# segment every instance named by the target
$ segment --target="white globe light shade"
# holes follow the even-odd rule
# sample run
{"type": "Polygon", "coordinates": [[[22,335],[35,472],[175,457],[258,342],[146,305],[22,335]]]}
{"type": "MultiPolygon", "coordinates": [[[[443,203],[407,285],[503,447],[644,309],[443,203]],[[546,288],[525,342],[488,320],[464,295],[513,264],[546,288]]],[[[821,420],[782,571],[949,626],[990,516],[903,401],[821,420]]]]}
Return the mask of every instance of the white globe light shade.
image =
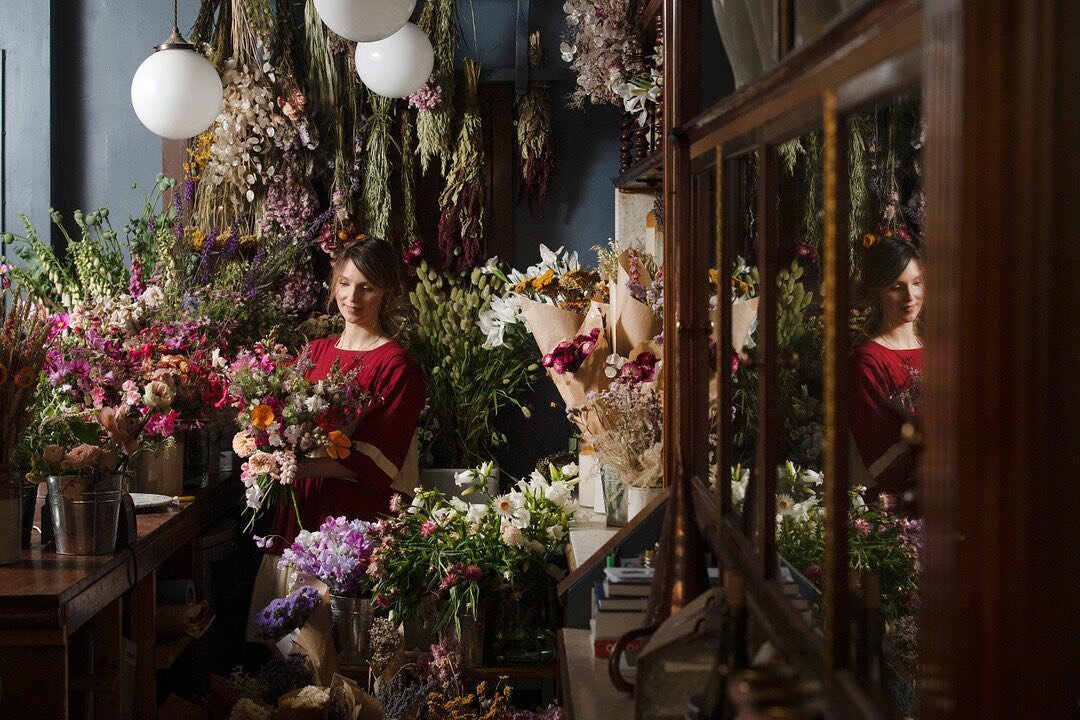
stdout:
{"type": "Polygon", "coordinates": [[[329,29],[344,38],[358,42],[371,42],[384,39],[395,33],[409,20],[416,5],[416,0],[315,0],[314,5],[320,17],[329,29]]]}
{"type": "Polygon", "coordinates": [[[221,111],[223,92],[220,77],[209,61],[202,55],[189,49],[173,48],[158,51],[144,60],[134,75],[131,86],[131,99],[134,110],[144,126],[161,137],[171,139],[185,139],[193,137],[207,129],[221,111]]]}
{"type": "Polygon", "coordinates": [[[388,38],[379,41],[357,43],[355,58],[357,73],[366,86],[379,95],[395,98],[402,98],[412,94],[426,83],[432,72],[434,61],[433,48],[429,39],[415,24],[406,23],[402,28],[388,38]]]}

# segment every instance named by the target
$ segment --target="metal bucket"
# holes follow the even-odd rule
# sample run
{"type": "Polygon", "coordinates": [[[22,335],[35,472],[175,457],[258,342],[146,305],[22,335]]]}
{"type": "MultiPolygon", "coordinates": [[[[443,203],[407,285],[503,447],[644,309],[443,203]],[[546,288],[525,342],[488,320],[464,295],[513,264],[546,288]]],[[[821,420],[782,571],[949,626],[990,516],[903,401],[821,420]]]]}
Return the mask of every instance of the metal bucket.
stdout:
{"type": "Polygon", "coordinates": [[[335,648],[338,650],[337,658],[338,664],[351,666],[367,664],[370,658],[369,646],[370,630],[374,618],[370,599],[340,596],[329,594],[335,648]]]}
{"type": "Polygon", "coordinates": [[[47,480],[49,509],[55,536],[56,553],[68,555],[85,555],[108,554],[114,552],[121,499],[127,477],[123,474],[84,476],[49,476],[47,480]]]}

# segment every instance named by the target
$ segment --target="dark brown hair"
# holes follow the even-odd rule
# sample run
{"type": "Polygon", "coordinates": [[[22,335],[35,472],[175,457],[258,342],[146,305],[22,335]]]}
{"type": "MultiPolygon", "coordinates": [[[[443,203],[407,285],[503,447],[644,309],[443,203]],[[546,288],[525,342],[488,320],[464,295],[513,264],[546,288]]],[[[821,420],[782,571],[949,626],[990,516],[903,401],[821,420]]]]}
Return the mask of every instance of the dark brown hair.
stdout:
{"type": "Polygon", "coordinates": [[[925,267],[921,253],[915,245],[898,237],[879,237],[878,241],[864,252],[862,267],[862,285],[864,301],[870,310],[863,329],[866,336],[870,338],[879,334],[883,317],[881,302],[881,293],[893,283],[904,271],[912,261],[918,262],[921,269],[925,267]]]}
{"type": "Polygon", "coordinates": [[[403,322],[404,284],[401,260],[397,251],[391,243],[383,239],[371,236],[364,236],[346,247],[337,258],[330,277],[330,288],[327,306],[328,311],[335,306],[336,287],[349,262],[361,272],[371,285],[385,292],[378,314],[378,320],[382,331],[393,338],[399,333],[403,322]]]}

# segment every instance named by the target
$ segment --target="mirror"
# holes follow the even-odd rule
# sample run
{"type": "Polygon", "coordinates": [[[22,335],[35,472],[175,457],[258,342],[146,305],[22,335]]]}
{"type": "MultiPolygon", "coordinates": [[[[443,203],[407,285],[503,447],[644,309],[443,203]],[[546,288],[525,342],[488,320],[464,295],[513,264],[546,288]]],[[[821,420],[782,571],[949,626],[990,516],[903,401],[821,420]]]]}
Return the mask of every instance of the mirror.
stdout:
{"type": "Polygon", "coordinates": [[[802,609],[821,608],[820,582],[824,551],[823,486],[823,296],[821,259],[824,211],[823,190],[824,169],[822,132],[815,130],[790,139],[768,149],[778,169],[771,202],[776,276],[776,388],[774,397],[777,433],[774,454],[776,481],[775,516],[777,550],[780,557],[780,578],[802,586],[796,599],[802,609]]]}
{"type": "Polygon", "coordinates": [[[933,302],[923,278],[923,227],[925,212],[920,163],[924,136],[918,92],[911,91],[850,114],[845,121],[848,172],[850,279],[848,391],[850,428],[848,461],[851,502],[848,527],[848,551],[851,565],[853,636],[852,667],[868,687],[877,689],[880,702],[907,716],[915,716],[916,625],[919,533],[917,476],[920,391],[923,363],[921,316],[925,302],[933,302]]]}
{"type": "MultiPolygon", "coordinates": [[[[755,463],[758,419],[758,371],[755,358],[758,317],[757,233],[756,209],[759,168],[759,154],[755,150],[737,155],[725,161],[723,241],[726,247],[727,261],[714,280],[720,287],[719,293],[714,295],[714,304],[723,296],[730,303],[731,321],[731,336],[725,352],[720,352],[721,343],[717,341],[716,361],[722,372],[730,373],[730,391],[725,399],[730,415],[730,429],[725,438],[719,431],[717,442],[723,442],[729,451],[724,455],[731,460],[717,473],[731,488],[731,512],[742,522],[750,481],[755,463]]],[[[717,415],[717,429],[721,429],[717,415]]]]}

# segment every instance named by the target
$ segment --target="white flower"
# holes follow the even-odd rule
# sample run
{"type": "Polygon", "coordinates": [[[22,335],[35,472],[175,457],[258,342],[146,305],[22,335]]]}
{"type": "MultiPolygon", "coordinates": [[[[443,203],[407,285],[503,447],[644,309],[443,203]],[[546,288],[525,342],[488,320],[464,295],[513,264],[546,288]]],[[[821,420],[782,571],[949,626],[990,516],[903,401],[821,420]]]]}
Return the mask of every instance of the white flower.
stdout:
{"type": "Polygon", "coordinates": [[[818,507],[818,501],[816,497],[812,497],[805,500],[794,504],[789,515],[793,518],[800,521],[808,521],[810,516],[810,511],[818,507]]]}
{"type": "Polygon", "coordinates": [[[572,486],[569,482],[560,481],[551,484],[546,490],[545,495],[547,499],[560,507],[564,507],[572,498],[572,486]]]}
{"type": "Polygon", "coordinates": [[[475,484],[476,478],[476,471],[473,469],[467,469],[454,474],[454,481],[457,486],[462,487],[470,487],[475,484]]]}
{"type": "Polygon", "coordinates": [[[482,504],[470,504],[466,514],[467,521],[471,524],[477,524],[486,516],[489,510],[489,506],[482,504]]]}
{"type": "Polygon", "coordinates": [[[799,478],[801,482],[807,485],[819,486],[823,484],[823,473],[808,469],[801,472],[799,478]]]}
{"type": "Polygon", "coordinates": [[[262,502],[262,494],[256,482],[247,487],[245,494],[246,496],[246,505],[250,508],[257,510],[261,508],[262,502]]]}
{"type": "Polygon", "coordinates": [[[515,526],[522,529],[529,527],[531,520],[531,515],[530,511],[522,507],[515,511],[510,521],[515,526]]]}
{"type": "Polygon", "coordinates": [[[303,402],[307,410],[313,414],[317,414],[321,413],[329,407],[328,402],[323,398],[316,395],[312,395],[305,398],[303,402]]]}
{"type": "Polygon", "coordinates": [[[779,516],[790,516],[795,503],[794,502],[793,498],[786,494],[779,494],[776,498],[776,509],[779,516]]]}
{"type": "Polygon", "coordinates": [[[220,349],[216,348],[211,352],[211,366],[220,369],[225,369],[228,365],[227,361],[221,353],[220,349]]]}
{"type": "Polygon", "coordinates": [[[575,463],[570,463],[563,466],[560,470],[565,480],[578,476],[579,472],[579,466],[575,463]]]}
{"type": "Polygon", "coordinates": [[[164,293],[160,287],[153,285],[146,289],[138,298],[138,302],[147,308],[152,309],[157,308],[165,299],[164,293]]]}
{"type": "Polygon", "coordinates": [[[565,535],[565,529],[560,525],[554,525],[547,528],[546,533],[553,541],[561,541],[565,535]]]}
{"type": "Polygon", "coordinates": [[[533,470],[530,476],[529,482],[527,487],[534,492],[537,491],[546,493],[549,485],[546,479],[539,471],[533,470]]]}
{"type": "Polygon", "coordinates": [[[544,545],[538,541],[529,539],[525,542],[525,546],[527,550],[533,553],[538,554],[542,554],[545,550],[544,545]]]}
{"type": "Polygon", "coordinates": [[[459,498],[455,497],[448,500],[452,508],[458,513],[462,515],[467,514],[470,506],[459,498]]]}
{"type": "Polygon", "coordinates": [[[167,408],[171,405],[175,395],[175,391],[170,387],[168,383],[161,380],[154,380],[145,386],[142,399],[144,404],[149,408],[156,410],[162,410],[167,408]]]}
{"type": "Polygon", "coordinates": [[[498,296],[492,298],[488,309],[478,315],[477,325],[486,336],[484,347],[491,348],[502,346],[505,342],[505,333],[507,328],[522,322],[520,296],[514,293],[502,297],[498,296]]]}
{"type": "Polygon", "coordinates": [[[508,519],[513,518],[515,513],[520,507],[519,493],[509,493],[495,498],[492,503],[492,506],[501,517],[508,519]]]}
{"type": "Polygon", "coordinates": [[[456,517],[456,512],[453,508],[438,508],[432,511],[432,519],[441,527],[445,526],[456,517]]]}

